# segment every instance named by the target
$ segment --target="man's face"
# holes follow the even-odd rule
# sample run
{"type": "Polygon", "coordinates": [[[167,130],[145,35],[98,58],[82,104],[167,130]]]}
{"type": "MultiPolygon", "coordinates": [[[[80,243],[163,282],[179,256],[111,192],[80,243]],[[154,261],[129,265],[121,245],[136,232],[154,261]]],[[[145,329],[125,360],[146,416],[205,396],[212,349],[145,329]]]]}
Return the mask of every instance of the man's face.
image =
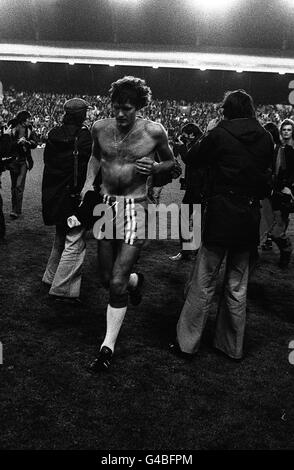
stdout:
{"type": "Polygon", "coordinates": [[[116,120],[118,127],[122,128],[123,129],[131,128],[133,125],[135,121],[136,117],[136,108],[134,104],[130,103],[130,101],[128,101],[124,103],[113,102],[113,108],[114,116],[116,120]]]}
{"type": "Polygon", "coordinates": [[[281,130],[281,135],[283,139],[284,140],[288,140],[292,137],[293,129],[291,125],[286,124],[286,125],[283,126],[281,130]]]}

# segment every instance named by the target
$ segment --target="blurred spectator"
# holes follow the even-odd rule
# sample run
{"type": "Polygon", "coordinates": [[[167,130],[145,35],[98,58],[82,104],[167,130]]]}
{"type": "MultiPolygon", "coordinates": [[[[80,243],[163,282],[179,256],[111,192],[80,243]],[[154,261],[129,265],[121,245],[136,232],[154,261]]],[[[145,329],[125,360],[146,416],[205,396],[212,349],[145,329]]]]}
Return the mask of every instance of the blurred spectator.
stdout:
{"type": "Polygon", "coordinates": [[[193,204],[201,204],[201,195],[203,184],[204,169],[195,169],[191,166],[191,162],[187,161],[187,154],[191,147],[194,146],[203,135],[201,130],[195,123],[189,122],[183,126],[181,135],[174,145],[174,153],[175,157],[180,156],[185,166],[185,172],[184,177],[180,179],[181,183],[181,189],[185,189],[185,194],[182,203],[186,205],[185,210],[181,209],[179,214],[180,220],[180,233],[181,251],[177,254],[168,258],[173,261],[179,261],[183,259],[188,259],[192,252],[191,248],[190,250],[185,249],[185,241],[183,237],[183,230],[187,233],[189,230],[189,223],[193,213],[193,204]],[[186,212],[187,206],[189,210],[186,212]]]}
{"type": "MultiPolygon", "coordinates": [[[[7,162],[8,162],[11,149],[12,142],[11,135],[11,127],[6,125],[2,116],[0,114],[0,190],[1,188],[1,176],[2,172],[6,169],[7,162]]],[[[0,244],[5,241],[5,235],[6,229],[5,224],[5,220],[3,212],[3,202],[2,197],[0,192],[0,244]]]]}
{"type": "Polygon", "coordinates": [[[22,213],[22,204],[27,170],[31,170],[33,167],[33,161],[30,150],[36,148],[37,144],[37,140],[32,128],[30,118],[31,120],[31,114],[25,110],[19,112],[14,120],[10,121],[12,127],[12,143],[11,154],[12,160],[9,164],[9,167],[11,178],[12,210],[9,216],[13,219],[17,219],[22,213]]]}

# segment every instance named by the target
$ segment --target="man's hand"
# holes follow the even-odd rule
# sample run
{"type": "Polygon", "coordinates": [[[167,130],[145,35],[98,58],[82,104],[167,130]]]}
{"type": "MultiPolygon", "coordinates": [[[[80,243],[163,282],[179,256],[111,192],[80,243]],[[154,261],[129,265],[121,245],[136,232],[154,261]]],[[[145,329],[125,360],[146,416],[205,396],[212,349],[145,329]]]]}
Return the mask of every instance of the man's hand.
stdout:
{"type": "Polygon", "coordinates": [[[19,144],[23,144],[22,145],[29,143],[28,142],[25,137],[20,137],[22,138],[18,139],[17,143],[19,144]]]}
{"type": "Polygon", "coordinates": [[[154,163],[154,160],[150,157],[142,157],[142,158],[136,161],[136,169],[137,173],[143,174],[148,176],[152,174],[153,167],[154,163]]]}
{"type": "Polygon", "coordinates": [[[3,133],[4,135],[8,135],[10,136],[12,132],[12,127],[11,125],[9,126],[4,128],[3,133]]]}

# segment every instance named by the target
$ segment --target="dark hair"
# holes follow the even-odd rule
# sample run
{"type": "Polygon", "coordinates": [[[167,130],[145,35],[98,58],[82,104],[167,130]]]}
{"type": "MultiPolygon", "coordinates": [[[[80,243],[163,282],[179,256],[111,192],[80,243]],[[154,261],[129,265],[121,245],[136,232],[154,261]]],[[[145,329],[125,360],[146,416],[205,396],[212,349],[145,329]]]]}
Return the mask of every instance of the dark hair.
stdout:
{"type": "Polygon", "coordinates": [[[109,91],[112,104],[116,101],[120,103],[125,103],[128,101],[136,107],[136,109],[140,109],[146,106],[150,102],[152,93],[150,88],[146,84],[145,80],[136,77],[130,76],[126,76],[112,83],[109,91]]]}
{"type": "Polygon", "coordinates": [[[194,123],[188,123],[184,125],[181,130],[181,133],[193,134],[196,137],[194,138],[199,138],[203,134],[199,126],[194,123]]]}
{"type": "Polygon", "coordinates": [[[63,117],[63,124],[71,124],[81,127],[86,118],[87,113],[87,109],[83,109],[79,111],[74,113],[65,113],[63,117]]]}
{"type": "Polygon", "coordinates": [[[281,143],[280,138],[279,130],[277,125],[276,124],[272,122],[269,122],[264,125],[264,129],[266,129],[271,135],[275,144],[278,145],[281,143]]]}
{"type": "Polygon", "coordinates": [[[23,123],[24,122],[29,118],[31,117],[31,115],[28,111],[24,110],[19,112],[18,112],[16,116],[16,119],[19,124],[23,123]]]}
{"type": "Polygon", "coordinates": [[[286,125],[291,125],[292,127],[292,136],[293,138],[294,126],[294,121],[288,118],[283,120],[280,126],[280,132],[281,132],[283,127],[286,125]]]}
{"type": "Polygon", "coordinates": [[[224,98],[222,106],[225,119],[250,118],[255,117],[255,110],[253,100],[251,96],[247,92],[242,89],[231,91],[226,92],[224,98]]]}
{"type": "Polygon", "coordinates": [[[9,120],[7,124],[8,127],[12,126],[11,127],[12,129],[16,127],[18,123],[17,119],[15,118],[13,118],[9,120]]]}

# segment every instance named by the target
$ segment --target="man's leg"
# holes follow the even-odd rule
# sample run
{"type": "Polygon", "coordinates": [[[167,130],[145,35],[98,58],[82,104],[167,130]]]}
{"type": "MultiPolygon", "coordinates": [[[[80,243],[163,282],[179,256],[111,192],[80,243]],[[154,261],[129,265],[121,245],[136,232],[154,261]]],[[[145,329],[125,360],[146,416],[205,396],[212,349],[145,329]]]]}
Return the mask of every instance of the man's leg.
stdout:
{"type": "Polygon", "coordinates": [[[42,280],[46,284],[51,285],[53,281],[56,272],[60,261],[61,256],[65,246],[66,230],[65,228],[60,226],[56,226],[56,230],[52,248],[47,264],[42,280]]]}
{"type": "Polygon", "coordinates": [[[289,214],[283,213],[279,210],[275,210],[274,213],[275,221],[272,229],[271,234],[273,240],[277,245],[280,251],[280,267],[284,267],[288,266],[291,258],[292,248],[292,244],[290,238],[286,235],[286,231],[288,226],[289,220],[289,214]]]}
{"type": "Polygon", "coordinates": [[[2,238],[2,240],[4,239],[6,230],[5,225],[5,220],[3,212],[3,202],[1,194],[0,195],[0,241],[2,238]]]}
{"type": "Polygon", "coordinates": [[[18,175],[18,172],[13,170],[10,170],[11,184],[11,202],[12,206],[11,215],[12,218],[15,214],[15,217],[17,217],[16,208],[17,210],[17,206],[16,187],[18,175]]]}
{"type": "Polygon", "coordinates": [[[215,290],[217,278],[222,262],[226,254],[226,249],[219,247],[209,247],[201,245],[199,250],[193,275],[191,280],[191,284],[177,325],[177,340],[181,351],[190,354],[194,353],[198,350],[203,331],[205,326],[212,300],[215,290]]]}
{"type": "Polygon", "coordinates": [[[16,186],[15,190],[16,200],[16,205],[15,210],[18,215],[20,215],[22,211],[22,206],[24,190],[27,171],[27,167],[25,162],[20,167],[20,171],[17,178],[16,186]]]}
{"type": "Polygon", "coordinates": [[[129,245],[121,242],[119,246],[117,256],[114,263],[112,275],[110,282],[110,301],[107,310],[107,328],[105,337],[101,347],[106,346],[112,350],[113,352],[120,329],[127,309],[128,295],[128,289],[131,271],[139,256],[140,248],[133,245],[129,245]]]}
{"type": "Polygon", "coordinates": [[[243,352],[243,346],[246,318],[246,310],[247,290],[249,271],[250,251],[236,252],[229,251],[226,262],[226,267],[222,297],[219,304],[214,344],[215,347],[234,359],[241,359],[243,352]]]}
{"type": "Polygon", "coordinates": [[[68,230],[66,234],[64,250],[63,250],[58,267],[55,274],[49,294],[58,297],[68,297],[74,299],[78,298],[80,294],[81,280],[81,272],[86,250],[85,236],[85,229],[81,227],[75,227],[75,228],[68,230]]]}
{"type": "Polygon", "coordinates": [[[102,284],[105,288],[109,289],[110,285],[110,281],[112,276],[113,268],[116,257],[117,256],[118,242],[115,240],[101,239],[103,240],[98,240],[97,245],[97,253],[99,273],[100,279],[102,284]]]}

